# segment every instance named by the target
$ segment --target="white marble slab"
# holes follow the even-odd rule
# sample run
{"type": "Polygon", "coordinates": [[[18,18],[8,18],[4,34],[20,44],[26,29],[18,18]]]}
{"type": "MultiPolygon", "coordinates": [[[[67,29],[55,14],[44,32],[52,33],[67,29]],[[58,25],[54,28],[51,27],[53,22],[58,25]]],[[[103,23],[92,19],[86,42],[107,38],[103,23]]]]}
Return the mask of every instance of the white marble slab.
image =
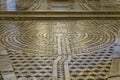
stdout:
{"type": "Polygon", "coordinates": [[[113,58],[120,58],[120,46],[116,46],[115,45],[114,50],[113,58]]]}
{"type": "Polygon", "coordinates": [[[115,46],[114,48],[115,52],[120,52],[120,46],[115,46]]]}

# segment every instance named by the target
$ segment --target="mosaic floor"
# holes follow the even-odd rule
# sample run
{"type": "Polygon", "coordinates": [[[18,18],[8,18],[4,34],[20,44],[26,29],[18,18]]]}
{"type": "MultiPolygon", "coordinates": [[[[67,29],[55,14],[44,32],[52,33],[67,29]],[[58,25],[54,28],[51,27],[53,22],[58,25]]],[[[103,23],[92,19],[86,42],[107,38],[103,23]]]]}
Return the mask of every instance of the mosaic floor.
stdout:
{"type": "Polygon", "coordinates": [[[44,21],[40,20],[42,21],[0,21],[0,54],[0,69],[1,73],[0,80],[106,80],[108,77],[112,60],[112,55],[115,51],[115,48],[117,43],[119,39],[120,21],[120,20],[73,20],[75,21],[69,20],[70,21],[64,20],[58,20],[44,21]]]}
{"type": "Polygon", "coordinates": [[[116,11],[120,10],[120,0],[31,0],[33,1],[25,0],[0,0],[0,10],[10,11],[25,10],[31,11],[32,9],[32,11],[47,10],[91,10],[89,11],[94,10],[118,10],[116,11]]]}

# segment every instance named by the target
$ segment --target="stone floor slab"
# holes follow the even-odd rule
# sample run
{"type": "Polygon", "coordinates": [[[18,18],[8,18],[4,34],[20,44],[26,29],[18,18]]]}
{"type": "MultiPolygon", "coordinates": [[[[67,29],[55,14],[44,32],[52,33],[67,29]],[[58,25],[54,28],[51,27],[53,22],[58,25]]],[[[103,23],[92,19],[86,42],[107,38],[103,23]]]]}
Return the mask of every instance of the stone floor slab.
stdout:
{"type": "Polygon", "coordinates": [[[0,48],[0,55],[8,55],[7,50],[4,48],[0,48]]]}
{"type": "Polygon", "coordinates": [[[14,72],[1,72],[2,75],[4,80],[17,80],[17,79],[14,72]]]}

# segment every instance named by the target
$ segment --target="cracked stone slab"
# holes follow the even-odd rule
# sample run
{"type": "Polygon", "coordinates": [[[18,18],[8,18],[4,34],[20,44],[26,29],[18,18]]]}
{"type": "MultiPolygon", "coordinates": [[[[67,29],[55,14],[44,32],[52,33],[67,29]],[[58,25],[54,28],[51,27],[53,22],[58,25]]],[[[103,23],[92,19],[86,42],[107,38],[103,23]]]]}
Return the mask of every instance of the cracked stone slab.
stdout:
{"type": "Polygon", "coordinates": [[[4,80],[17,80],[17,79],[14,72],[1,72],[2,76],[4,80]]]}

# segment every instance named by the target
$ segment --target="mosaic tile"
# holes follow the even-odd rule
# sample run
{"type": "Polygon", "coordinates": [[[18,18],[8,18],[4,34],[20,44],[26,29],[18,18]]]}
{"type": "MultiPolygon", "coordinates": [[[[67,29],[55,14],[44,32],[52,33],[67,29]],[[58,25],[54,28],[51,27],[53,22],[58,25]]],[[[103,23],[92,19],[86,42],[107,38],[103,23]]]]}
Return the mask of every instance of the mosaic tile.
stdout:
{"type": "Polygon", "coordinates": [[[113,56],[116,50],[116,42],[118,38],[118,33],[120,29],[120,27],[119,20],[78,20],[74,21],[58,20],[44,21],[40,20],[42,21],[18,21],[4,22],[0,22],[0,40],[2,44],[3,46],[4,44],[7,54],[5,55],[1,55],[0,57],[1,65],[1,73],[3,77],[6,80],[10,80],[8,79],[13,78],[12,80],[26,79],[31,80],[31,79],[48,80],[105,80],[108,78],[110,71],[113,56]],[[9,65],[10,66],[5,66],[5,65],[9,65]],[[3,69],[7,69],[8,70],[3,70],[3,69]]]}

